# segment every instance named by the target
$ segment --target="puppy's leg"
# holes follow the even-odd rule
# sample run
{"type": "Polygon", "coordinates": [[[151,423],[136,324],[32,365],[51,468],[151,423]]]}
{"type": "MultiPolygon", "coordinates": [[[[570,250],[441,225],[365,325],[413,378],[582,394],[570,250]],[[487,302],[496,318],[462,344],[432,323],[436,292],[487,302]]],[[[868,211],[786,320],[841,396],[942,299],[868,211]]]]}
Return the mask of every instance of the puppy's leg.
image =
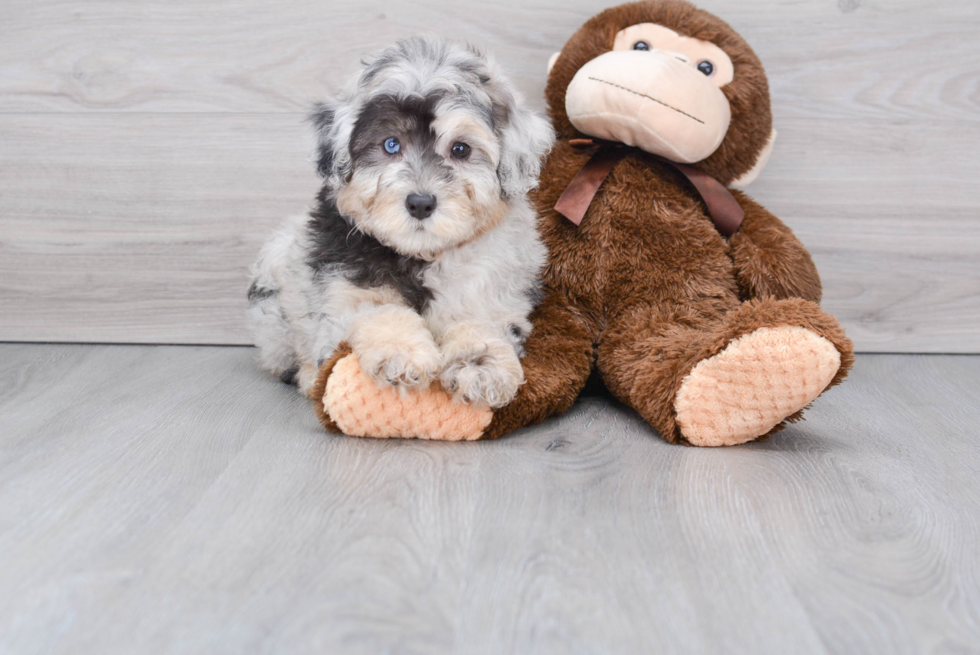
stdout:
{"type": "Polygon", "coordinates": [[[294,346],[290,338],[289,326],[280,301],[278,288],[269,276],[261,274],[255,276],[248,292],[249,307],[247,314],[248,325],[255,344],[259,351],[260,366],[278,377],[286,384],[296,384],[300,366],[294,346]]]}
{"type": "Polygon", "coordinates": [[[450,325],[440,337],[440,344],[445,364],[440,379],[442,385],[458,399],[471,403],[484,403],[494,408],[502,407],[513,399],[524,380],[523,370],[514,346],[500,327],[490,324],[469,322],[450,325]]]}
{"type": "Polygon", "coordinates": [[[407,307],[385,304],[359,313],[352,323],[349,342],[354,353],[358,358],[361,369],[379,382],[410,389],[426,388],[442,368],[442,356],[421,316],[407,307]]]}

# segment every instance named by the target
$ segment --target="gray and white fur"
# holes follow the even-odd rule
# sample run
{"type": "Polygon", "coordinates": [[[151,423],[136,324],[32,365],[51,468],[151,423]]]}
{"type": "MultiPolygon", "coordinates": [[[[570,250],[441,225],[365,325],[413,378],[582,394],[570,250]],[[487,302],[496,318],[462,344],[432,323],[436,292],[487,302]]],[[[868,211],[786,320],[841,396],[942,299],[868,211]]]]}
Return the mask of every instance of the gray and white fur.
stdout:
{"type": "Polygon", "coordinates": [[[434,38],[411,38],[396,43],[368,62],[347,90],[317,107],[312,119],[317,135],[317,166],[325,181],[312,211],[290,220],[265,245],[253,269],[248,317],[263,367],[309,393],[321,363],[344,341],[350,344],[364,371],[381,383],[407,389],[424,388],[436,379],[459,400],[498,407],[510,402],[524,378],[519,358],[531,326],[528,318],[538,299],[540,273],[548,254],[536,230],[536,217],[525,195],[536,186],[541,160],[555,137],[547,121],[527,109],[493,61],[471,46],[434,38]]]}

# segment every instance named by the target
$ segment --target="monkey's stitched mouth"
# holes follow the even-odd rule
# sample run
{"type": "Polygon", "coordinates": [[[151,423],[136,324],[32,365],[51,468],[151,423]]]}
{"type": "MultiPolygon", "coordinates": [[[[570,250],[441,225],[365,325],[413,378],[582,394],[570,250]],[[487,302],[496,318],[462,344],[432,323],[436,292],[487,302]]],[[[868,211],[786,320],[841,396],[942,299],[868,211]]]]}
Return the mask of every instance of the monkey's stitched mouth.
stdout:
{"type": "Polygon", "coordinates": [[[703,125],[705,124],[703,121],[692,115],[680,109],[670,105],[650,96],[609,81],[589,76],[588,79],[608,85],[628,92],[652,101],[665,107],[675,111],[703,125]]]}

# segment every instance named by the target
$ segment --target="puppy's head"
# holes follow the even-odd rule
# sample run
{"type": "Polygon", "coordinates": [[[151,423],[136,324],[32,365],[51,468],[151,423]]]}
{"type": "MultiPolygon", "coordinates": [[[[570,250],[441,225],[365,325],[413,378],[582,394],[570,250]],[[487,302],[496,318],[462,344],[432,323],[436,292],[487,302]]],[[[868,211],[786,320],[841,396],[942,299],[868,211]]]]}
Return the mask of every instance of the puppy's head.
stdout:
{"type": "Polygon", "coordinates": [[[536,186],[541,160],[553,141],[553,131],[544,119],[528,111],[493,62],[470,46],[431,38],[413,38],[398,42],[367,63],[348,91],[319,106],[312,118],[318,137],[317,165],[341,212],[353,222],[354,226],[404,255],[430,259],[491,229],[508,212],[508,204],[536,186]]]}

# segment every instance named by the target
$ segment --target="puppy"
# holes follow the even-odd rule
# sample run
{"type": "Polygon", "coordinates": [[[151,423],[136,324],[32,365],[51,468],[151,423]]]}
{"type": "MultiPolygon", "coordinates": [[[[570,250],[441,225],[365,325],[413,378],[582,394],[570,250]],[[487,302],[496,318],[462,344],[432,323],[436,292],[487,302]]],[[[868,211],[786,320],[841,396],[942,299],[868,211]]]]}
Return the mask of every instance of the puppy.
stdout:
{"type": "Polygon", "coordinates": [[[436,379],[459,400],[499,407],[511,401],[524,378],[519,358],[531,327],[528,317],[539,297],[539,276],[547,255],[536,229],[536,216],[525,196],[537,183],[541,157],[552,147],[553,131],[545,120],[527,110],[495,64],[471,46],[430,38],[412,38],[398,42],[367,63],[346,91],[317,107],[312,117],[318,140],[316,160],[324,182],[311,213],[290,220],[262,249],[249,291],[249,320],[263,367],[309,394],[319,367],[343,341],[349,343],[362,368],[380,384],[409,389],[423,389],[436,379]]]}

